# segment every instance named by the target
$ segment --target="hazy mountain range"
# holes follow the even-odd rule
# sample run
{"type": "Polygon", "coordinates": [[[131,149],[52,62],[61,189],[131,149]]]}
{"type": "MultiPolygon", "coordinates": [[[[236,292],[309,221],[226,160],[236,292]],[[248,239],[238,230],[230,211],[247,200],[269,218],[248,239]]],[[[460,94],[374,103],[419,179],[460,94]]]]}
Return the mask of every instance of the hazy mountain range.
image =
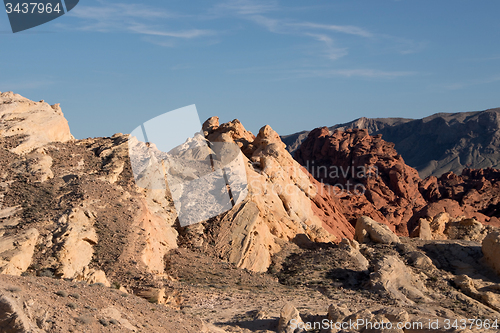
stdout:
{"type": "MultiPolygon", "coordinates": [[[[483,111],[451,113],[439,113],[420,119],[394,118],[360,118],[353,121],[328,127],[330,131],[341,130],[349,128],[358,128],[367,129],[371,135],[382,134],[383,140],[395,143],[395,148],[402,156],[407,164],[417,169],[422,178],[432,175],[439,176],[449,170],[459,174],[464,167],[475,168],[500,167],[500,107],[483,111]]],[[[282,140],[287,146],[287,150],[293,154],[310,132],[303,131],[290,135],[282,136],[282,140]]]]}

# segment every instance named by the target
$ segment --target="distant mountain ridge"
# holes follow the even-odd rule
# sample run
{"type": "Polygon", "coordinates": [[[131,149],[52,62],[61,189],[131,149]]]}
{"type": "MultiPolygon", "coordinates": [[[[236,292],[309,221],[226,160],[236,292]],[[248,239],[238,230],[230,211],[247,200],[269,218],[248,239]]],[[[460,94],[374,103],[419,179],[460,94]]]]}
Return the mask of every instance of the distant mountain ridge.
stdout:
{"type": "MultiPolygon", "coordinates": [[[[449,171],[459,173],[465,168],[500,168],[500,107],[483,111],[451,113],[439,113],[420,119],[396,118],[369,118],[363,117],[350,122],[329,127],[330,132],[352,128],[367,129],[371,135],[382,134],[384,140],[395,143],[395,148],[402,156],[407,164],[417,169],[422,178],[432,175],[439,176],[449,171]]],[[[287,145],[287,150],[293,154],[308,135],[310,131],[304,131],[282,137],[282,141],[287,145]]]]}

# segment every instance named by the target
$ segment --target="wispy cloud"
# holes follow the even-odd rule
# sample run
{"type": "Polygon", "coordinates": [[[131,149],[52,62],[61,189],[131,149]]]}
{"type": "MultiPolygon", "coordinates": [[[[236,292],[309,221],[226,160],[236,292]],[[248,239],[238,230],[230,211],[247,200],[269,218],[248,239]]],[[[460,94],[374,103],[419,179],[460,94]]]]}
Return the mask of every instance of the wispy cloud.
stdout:
{"type": "Polygon", "coordinates": [[[86,6],[80,5],[70,12],[69,15],[80,19],[78,29],[82,30],[93,31],[106,32],[122,30],[127,28],[130,22],[135,23],[141,21],[150,21],[161,18],[168,18],[173,16],[173,14],[160,10],[155,10],[146,6],[131,4],[123,4],[115,3],[113,4],[104,4],[101,6],[86,6]]]}
{"type": "MultiPolygon", "coordinates": [[[[371,48],[370,51],[377,53],[395,53],[403,55],[410,54],[422,51],[426,46],[426,42],[419,42],[409,39],[370,31],[362,27],[354,25],[329,24],[316,22],[295,20],[282,14],[287,12],[285,7],[281,6],[275,1],[269,1],[265,2],[257,0],[227,0],[212,7],[212,12],[221,15],[234,16],[248,20],[263,27],[272,33],[311,37],[316,41],[322,43],[324,51],[318,53],[330,60],[337,60],[347,55],[349,51],[347,47],[342,45],[343,40],[348,36],[362,38],[356,43],[360,46],[363,40],[367,40],[371,48]]],[[[352,41],[348,41],[349,45],[353,45],[352,41]]]]}
{"type": "Polygon", "coordinates": [[[348,54],[347,48],[341,48],[335,47],[334,40],[330,37],[326,35],[322,34],[315,34],[307,33],[304,35],[312,37],[317,40],[324,43],[325,49],[324,53],[327,58],[331,60],[336,60],[348,54]]]}
{"type": "Polygon", "coordinates": [[[261,74],[265,73],[272,75],[275,80],[285,80],[309,78],[330,78],[339,77],[357,79],[387,79],[387,80],[410,76],[419,75],[419,73],[414,71],[393,71],[364,68],[352,69],[341,69],[315,68],[301,68],[292,70],[285,68],[287,66],[282,66],[278,69],[269,67],[254,67],[235,69],[228,72],[238,74],[244,73],[261,74]]]}
{"type": "Polygon", "coordinates": [[[353,35],[370,38],[370,37],[374,37],[374,34],[362,28],[356,26],[348,25],[334,25],[320,24],[308,22],[302,22],[300,23],[292,23],[287,25],[291,26],[300,27],[314,29],[318,29],[347,34],[353,35]]]}
{"type": "Polygon", "coordinates": [[[307,36],[312,38],[323,46],[323,51],[316,53],[321,54],[330,60],[337,60],[347,55],[349,51],[347,47],[341,45],[337,40],[341,38],[345,39],[345,35],[367,40],[372,44],[379,45],[379,48],[377,52],[407,54],[415,53],[424,49],[427,44],[420,42],[416,42],[412,40],[379,33],[372,32],[362,27],[351,25],[326,24],[307,21],[299,21],[284,17],[272,17],[270,15],[279,16],[282,11],[278,5],[274,2],[270,4],[264,4],[248,0],[235,0],[225,2],[214,7],[220,12],[222,7],[226,9],[226,15],[235,15],[240,18],[248,20],[264,28],[273,33],[301,36],[307,36]]]}
{"type": "Polygon", "coordinates": [[[277,10],[279,7],[277,2],[272,0],[270,1],[239,0],[229,0],[224,2],[216,4],[210,11],[212,14],[221,15],[233,14],[242,15],[255,15],[260,14],[267,13],[271,11],[277,10]]]}
{"type": "Polygon", "coordinates": [[[274,19],[260,15],[253,15],[248,17],[246,17],[255,23],[265,28],[269,31],[275,33],[290,33],[290,31],[288,30],[283,29],[283,24],[281,20],[274,19]]]}
{"type": "MultiPolygon", "coordinates": [[[[164,47],[175,47],[183,40],[203,39],[208,42],[213,41],[215,36],[225,35],[220,30],[206,29],[196,26],[209,23],[215,20],[234,19],[250,22],[264,28],[271,33],[287,35],[296,37],[295,53],[298,47],[304,55],[322,57],[330,64],[349,55],[351,48],[378,45],[380,52],[390,52],[402,54],[417,52],[424,47],[421,43],[416,43],[411,40],[386,35],[370,31],[361,26],[337,24],[294,19],[277,0],[224,0],[200,11],[197,15],[192,14],[188,15],[172,11],[156,9],[145,4],[110,3],[98,0],[101,6],[78,6],[69,14],[80,19],[78,29],[89,31],[110,32],[125,32],[143,35],[142,40],[164,47]],[[175,23],[175,30],[171,27],[175,23]],[[168,27],[164,22],[169,22],[168,27]]],[[[393,72],[357,70],[356,71],[334,72],[325,75],[333,76],[394,77],[401,76],[402,72],[393,72]]]]}
{"type": "MultiPolygon", "coordinates": [[[[416,75],[418,72],[408,71],[385,71],[373,69],[345,69],[343,70],[333,70],[327,71],[322,75],[326,76],[334,76],[353,77],[376,78],[389,78],[387,79],[399,77],[416,75]]],[[[321,75],[319,72],[318,75],[321,75]]]]}
{"type": "Polygon", "coordinates": [[[416,75],[416,72],[408,71],[386,71],[374,69],[306,69],[302,70],[298,70],[290,71],[289,74],[292,74],[287,78],[308,78],[317,77],[330,78],[334,77],[355,78],[382,79],[392,79],[400,77],[411,76],[416,75]]]}
{"type": "Polygon", "coordinates": [[[191,39],[206,36],[216,35],[213,30],[203,29],[196,29],[174,30],[165,27],[160,23],[166,19],[181,19],[186,17],[185,15],[149,7],[143,4],[105,3],[101,1],[102,6],[77,6],[74,10],[70,12],[70,15],[80,19],[80,23],[76,28],[80,30],[104,32],[127,32],[149,36],[166,37],[162,40],[147,38],[142,39],[160,46],[166,46],[171,47],[176,44],[170,39],[191,39]]]}
{"type": "Polygon", "coordinates": [[[336,60],[347,55],[348,51],[348,47],[341,47],[337,46],[333,37],[326,33],[332,32],[367,37],[371,36],[372,34],[358,27],[352,26],[344,26],[324,25],[307,22],[298,23],[283,19],[276,19],[261,15],[249,15],[245,18],[265,28],[270,32],[278,34],[285,34],[299,36],[306,36],[311,38],[316,41],[321,43],[322,51],[316,52],[331,60],[336,60]]]}
{"type": "Polygon", "coordinates": [[[214,35],[214,31],[208,30],[193,29],[181,31],[172,31],[158,30],[143,24],[136,24],[129,27],[128,28],[130,31],[141,34],[147,35],[160,36],[171,37],[189,39],[198,37],[203,36],[214,35]]]}

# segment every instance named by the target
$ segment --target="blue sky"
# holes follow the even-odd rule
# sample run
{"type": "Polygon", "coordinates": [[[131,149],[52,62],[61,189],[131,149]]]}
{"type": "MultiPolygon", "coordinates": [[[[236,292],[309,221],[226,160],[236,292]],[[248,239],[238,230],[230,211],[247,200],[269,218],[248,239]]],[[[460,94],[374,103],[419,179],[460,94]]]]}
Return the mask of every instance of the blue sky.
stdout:
{"type": "Polygon", "coordinates": [[[50,103],[60,103],[75,137],[109,136],[117,132],[128,133],[140,124],[165,112],[196,103],[201,120],[217,114],[223,122],[238,118],[254,134],[266,123],[282,134],[349,121],[361,117],[397,117],[420,118],[434,113],[481,110],[500,106],[500,2],[496,0],[472,1],[347,0],[281,1],[228,0],[216,1],[134,1],[80,0],[80,4],[68,14],[51,22],[24,32],[12,34],[6,14],[0,14],[0,91],[13,91],[33,100],[43,99],[50,103]]]}

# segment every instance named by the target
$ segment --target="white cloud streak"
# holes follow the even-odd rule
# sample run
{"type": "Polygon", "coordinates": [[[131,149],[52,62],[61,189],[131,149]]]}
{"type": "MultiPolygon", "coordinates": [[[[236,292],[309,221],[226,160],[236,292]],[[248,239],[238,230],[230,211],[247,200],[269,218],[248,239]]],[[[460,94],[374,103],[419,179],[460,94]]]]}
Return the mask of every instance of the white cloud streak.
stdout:
{"type": "Polygon", "coordinates": [[[287,71],[289,72],[285,75],[283,79],[319,78],[332,78],[337,77],[352,78],[375,79],[392,79],[409,76],[417,75],[418,73],[410,71],[386,71],[374,69],[306,69],[302,70],[287,71]]]}
{"type": "MultiPolygon", "coordinates": [[[[101,2],[103,6],[78,6],[69,14],[82,20],[81,25],[76,28],[80,30],[104,32],[127,32],[150,36],[164,37],[176,39],[190,39],[207,36],[215,35],[215,31],[204,29],[169,30],[156,23],[163,19],[175,19],[184,18],[184,16],[179,14],[153,8],[143,5],[115,3],[109,4],[101,2]]],[[[143,39],[157,45],[171,47],[175,44],[170,40],[163,40],[143,39]]]]}
{"type": "Polygon", "coordinates": [[[142,24],[137,24],[129,27],[128,29],[133,32],[146,35],[170,37],[188,39],[204,36],[213,35],[214,31],[208,30],[193,29],[181,31],[171,31],[157,30],[142,24]]]}
{"type": "Polygon", "coordinates": [[[335,25],[319,24],[308,22],[304,22],[300,23],[287,24],[290,26],[300,27],[314,29],[318,29],[347,34],[359,36],[369,38],[374,37],[374,34],[361,28],[356,26],[346,25],[335,25]]]}
{"type": "Polygon", "coordinates": [[[279,8],[276,1],[263,1],[241,0],[230,0],[215,5],[210,12],[218,16],[222,16],[234,14],[241,15],[254,15],[261,14],[276,10],[279,8]]]}
{"type": "MultiPolygon", "coordinates": [[[[368,39],[372,42],[379,42],[383,40],[390,43],[389,51],[406,54],[419,51],[423,46],[410,40],[375,33],[358,26],[351,25],[326,24],[307,21],[297,21],[283,16],[283,7],[279,6],[277,0],[226,0],[215,5],[206,11],[204,15],[190,16],[169,11],[161,10],[142,4],[109,3],[102,0],[98,0],[102,6],[78,6],[69,14],[80,19],[79,30],[106,32],[125,32],[143,35],[143,41],[166,47],[173,47],[177,45],[177,41],[204,38],[221,34],[218,31],[188,27],[188,29],[172,29],[162,24],[167,18],[169,22],[189,19],[190,23],[229,18],[235,18],[252,22],[272,33],[289,35],[304,39],[309,38],[310,42],[304,45],[306,49],[305,53],[322,57],[330,62],[338,60],[349,55],[349,49],[341,44],[347,35],[360,40],[368,39]]],[[[311,71],[302,73],[306,75],[330,77],[336,76],[349,77],[395,77],[407,75],[411,72],[389,72],[357,69],[359,70],[350,70],[311,71]]]]}
{"type": "Polygon", "coordinates": [[[327,58],[331,60],[336,60],[347,55],[348,53],[347,48],[339,48],[335,47],[334,42],[334,40],[328,36],[323,34],[314,34],[306,33],[305,35],[312,37],[317,40],[324,43],[325,49],[324,53],[327,58]]]}

